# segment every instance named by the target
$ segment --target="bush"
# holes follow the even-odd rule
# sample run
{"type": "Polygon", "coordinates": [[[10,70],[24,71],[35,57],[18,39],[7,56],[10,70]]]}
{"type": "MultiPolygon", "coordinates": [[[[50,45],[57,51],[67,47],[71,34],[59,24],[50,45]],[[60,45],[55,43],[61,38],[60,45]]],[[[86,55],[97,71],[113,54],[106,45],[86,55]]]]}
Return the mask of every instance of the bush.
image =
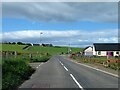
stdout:
{"type": "Polygon", "coordinates": [[[18,87],[24,80],[29,79],[29,77],[35,70],[30,67],[25,61],[20,60],[8,59],[10,60],[7,59],[2,60],[4,61],[2,67],[3,71],[2,69],[3,72],[2,75],[3,73],[2,78],[2,88],[3,86],[2,90],[12,90],[17,89],[17,85],[18,87]]]}
{"type": "Polygon", "coordinates": [[[119,68],[118,63],[113,63],[109,65],[109,67],[115,70],[120,70],[120,66],[119,68]]]}
{"type": "Polygon", "coordinates": [[[18,45],[25,45],[21,42],[17,42],[18,45]]]}
{"type": "Polygon", "coordinates": [[[45,62],[49,60],[50,58],[50,56],[44,56],[40,57],[36,57],[31,59],[31,62],[45,62]]]}

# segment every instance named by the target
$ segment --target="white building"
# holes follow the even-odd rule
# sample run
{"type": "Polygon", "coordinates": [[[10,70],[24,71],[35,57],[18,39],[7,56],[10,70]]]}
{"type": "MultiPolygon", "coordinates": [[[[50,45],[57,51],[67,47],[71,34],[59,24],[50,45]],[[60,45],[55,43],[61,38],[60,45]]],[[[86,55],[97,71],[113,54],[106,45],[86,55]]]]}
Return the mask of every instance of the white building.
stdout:
{"type": "Polygon", "coordinates": [[[84,55],[87,56],[92,56],[90,55],[99,56],[108,56],[106,55],[114,56],[119,56],[120,54],[120,43],[94,43],[92,48],[91,46],[90,48],[90,46],[84,49],[84,55]]]}
{"type": "Polygon", "coordinates": [[[84,55],[87,56],[93,56],[93,47],[89,46],[87,47],[82,51],[84,51],[84,55]]]}

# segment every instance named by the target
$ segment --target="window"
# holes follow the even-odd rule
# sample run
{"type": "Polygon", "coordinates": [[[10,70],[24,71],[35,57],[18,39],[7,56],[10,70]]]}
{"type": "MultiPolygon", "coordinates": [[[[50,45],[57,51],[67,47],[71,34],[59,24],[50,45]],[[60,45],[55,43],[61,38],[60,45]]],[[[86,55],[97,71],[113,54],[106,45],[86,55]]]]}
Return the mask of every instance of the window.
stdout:
{"type": "Polygon", "coordinates": [[[116,52],[116,54],[119,54],[119,52],[116,52]]]}
{"type": "Polygon", "coordinates": [[[101,51],[98,51],[98,55],[101,55],[101,51]]]}
{"type": "Polygon", "coordinates": [[[108,55],[108,52],[106,52],[106,55],[108,55]]]}
{"type": "Polygon", "coordinates": [[[110,56],[114,56],[114,53],[112,52],[110,52],[110,56]]]}
{"type": "Polygon", "coordinates": [[[109,52],[106,53],[106,55],[110,56],[114,56],[114,53],[109,51],[109,52]]]}

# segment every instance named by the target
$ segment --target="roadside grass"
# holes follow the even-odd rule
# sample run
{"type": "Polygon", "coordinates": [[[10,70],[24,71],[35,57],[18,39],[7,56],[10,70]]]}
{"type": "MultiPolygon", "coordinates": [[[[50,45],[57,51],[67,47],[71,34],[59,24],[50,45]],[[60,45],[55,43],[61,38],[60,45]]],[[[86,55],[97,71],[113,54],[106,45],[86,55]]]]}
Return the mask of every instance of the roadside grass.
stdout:
{"type": "Polygon", "coordinates": [[[44,56],[40,57],[39,58],[37,57],[31,58],[30,62],[47,62],[50,58],[50,56],[44,56]]]}
{"type": "Polygon", "coordinates": [[[0,65],[2,65],[2,57],[0,57],[0,65]]]}
{"type": "Polygon", "coordinates": [[[3,71],[2,74],[2,90],[13,90],[17,89],[20,84],[25,80],[29,79],[29,75],[30,77],[31,75],[35,70],[29,66],[27,62],[18,58],[17,60],[13,58],[3,58],[2,71],[3,71]]]}
{"type": "MultiPolygon", "coordinates": [[[[104,67],[109,68],[116,70],[120,70],[120,62],[113,62],[109,64],[108,63],[107,57],[89,57],[79,56],[81,57],[76,56],[72,56],[72,59],[75,60],[80,63],[83,62],[81,63],[86,63],[97,64],[95,63],[103,65],[104,67]]],[[[111,57],[111,59],[116,60],[120,59],[119,58],[111,57]]]]}
{"type": "Polygon", "coordinates": [[[20,84],[21,85],[25,80],[29,79],[29,78],[32,74],[33,72],[34,74],[35,69],[34,69],[27,63],[36,62],[45,62],[49,60],[51,56],[49,55],[45,55],[40,57],[39,53],[36,57],[36,53],[35,55],[32,55],[34,56],[30,58],[30,57],[26,55],[26,57],[24,54],[24,58],[22,55],[20,55],[16,57],[13,56],[9,57],[5,57],[3,58],[2,67],[3,72],[2,73],[2,90],[16,90],[20,84]]]}

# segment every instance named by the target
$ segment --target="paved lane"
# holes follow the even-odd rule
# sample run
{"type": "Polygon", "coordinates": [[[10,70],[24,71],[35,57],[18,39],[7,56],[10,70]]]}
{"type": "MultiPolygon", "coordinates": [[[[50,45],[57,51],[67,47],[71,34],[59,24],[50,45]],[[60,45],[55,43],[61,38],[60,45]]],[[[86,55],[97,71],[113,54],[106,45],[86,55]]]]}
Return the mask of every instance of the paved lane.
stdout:
{"type": "Polygon", "coordinates": [[[38,67],[36,72],[34,73],[36,74],[33,74],[30,80],[28,80],[22,84],[23,85],[19,87],[22,88],[78,88],[78,87],[71,77],[70,76],[69,74],[60,63],[61,62],[59,62],[57,57],[52,57],[49,61],[44,64],[36,66],[37,67],[38,67]]]}
{"type": "Polygon", "coordinates": [[[64,65],[68,68],[69,72],[70,72],[74,75],[77,80],[81,85],[83,88],[118,88],[118,78],[107,74],[101,72],[87,67],[83,66],[79,64],[77,64],[69,60],[67,60],[60,56],[56,57],[59,58],[59,59],[63,64],[64,65]]]}
{"type": "Polygon", "coordinates": [[[38,64],[36,65],[37,69],[35,73],[36,74],[33,74],[30,80],[28,80],[21,85],[20,88],[83,88],[85,90],[87,88],[118,88],[118,78],[101,72],[95,70],[81,65],[75,63],[69,60],[65,59],[61,56],[54,56],[47,62],[41,65],[42,64],[38,65],[38,64]]]}

